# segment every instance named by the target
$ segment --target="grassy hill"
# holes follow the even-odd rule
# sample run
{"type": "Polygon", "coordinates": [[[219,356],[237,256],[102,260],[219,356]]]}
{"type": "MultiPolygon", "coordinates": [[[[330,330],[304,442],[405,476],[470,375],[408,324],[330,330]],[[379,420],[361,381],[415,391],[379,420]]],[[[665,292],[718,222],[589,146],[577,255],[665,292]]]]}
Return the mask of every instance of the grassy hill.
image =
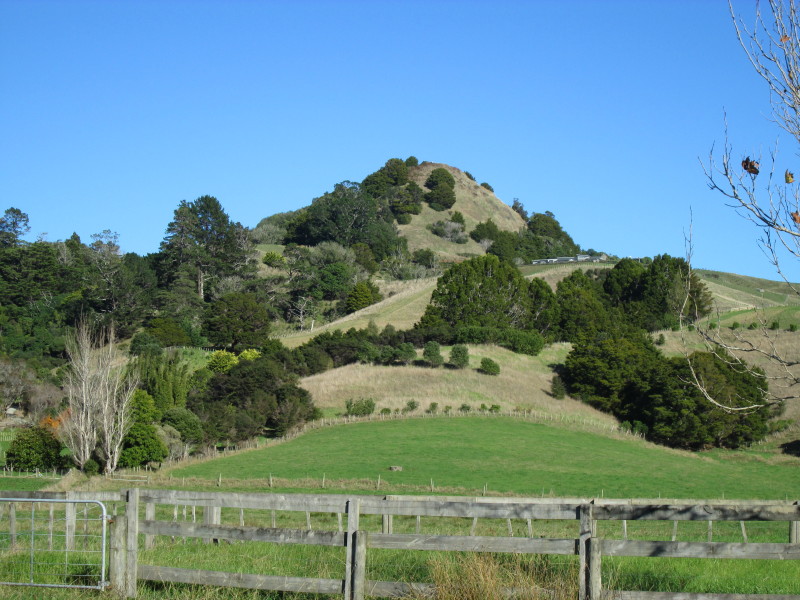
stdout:
{"type": "Polygon", "coordinates": [[[475,494],[485,486],[496,494],[660,498],[795,498],[800,492],[800,481],[793,474],[797,464],[786,461],[769,463],[755,458],[749,459],[729,453],[695,454],[667,449],[630,437],[614,438],[595,432],[504,417],[435,418],[356,423],[315,430],[288,442],[174,470],[171,476],[215,480],[222,473],[230,485],[247,485],[247,481],[266,480],[271,474],[283,480],[282,486],[318,486],[324,474],[331,488],[360,488],[382,476],[382,490],[412,491],[427,488],[432,480],[437,489],[475,494]],[[404,466],[402,471],[388,472],[389,465],[404,466]]]}

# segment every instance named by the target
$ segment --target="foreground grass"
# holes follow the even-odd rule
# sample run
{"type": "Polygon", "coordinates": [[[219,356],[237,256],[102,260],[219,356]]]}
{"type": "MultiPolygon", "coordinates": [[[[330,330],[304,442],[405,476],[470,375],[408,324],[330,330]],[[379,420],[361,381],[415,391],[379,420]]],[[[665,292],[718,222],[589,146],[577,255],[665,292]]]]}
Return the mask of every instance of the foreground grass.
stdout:
{"type": "Polygon", "coordinates": [[[494,492],[523,495],[581,496],[585,497],[782,499],[800,496],[800,480],[796,477],[797,461],[789,460],[774,464],[740,453],[695,454],[671,450],[629,438],[617,439],[594,433],[500,417],[445,417],[351,424],[316,430],[283,444],[172,470],[172,477],[217,479],[221,474],[226,481],[268,479],[271,474],[282,479],[376,481],[380,475],[385,485],[434,486],[462,489],[471,494],[486,487],[494,492]],[[392,465],[403,466],[403,472],[387,471],[392,465]]]}

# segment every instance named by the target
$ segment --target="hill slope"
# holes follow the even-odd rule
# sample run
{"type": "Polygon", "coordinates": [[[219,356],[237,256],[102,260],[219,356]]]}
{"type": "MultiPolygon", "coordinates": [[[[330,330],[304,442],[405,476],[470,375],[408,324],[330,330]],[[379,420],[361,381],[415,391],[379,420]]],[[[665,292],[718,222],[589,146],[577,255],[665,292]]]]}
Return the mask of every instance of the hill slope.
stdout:
{"type": "MultiPolygon", "coordinates": [[[[456,201],[451,210],[460,212],[464,217],[467,232],[471,231],[479,222],[484,222],[491,218],[500,230],[517,231],[525,227],[525,222],[511,207],[499,200],[494,194],[471,179],[460,169],[439,163],[424,162],[416,167],[409,169],[409,178],[423,188],[426,180],[432,171],[437,168],[443,168],[452,174],[455,180],[455,189],[456,201]]],[[[479,244],[470,239],[466,244],[458,244],[450,242],[431,233],[426,227],[437,221],[448,219],[449,211],[438,212],[431,209],[427,204],[423,203],[422,212],[418,215],[414,215],[410,224],[398,226],[401,235],[407,239],[409,251],[426,248],[433,250],[446,262],[460,261],[467,255],[482,255],[486,252],[479,244]]]]}

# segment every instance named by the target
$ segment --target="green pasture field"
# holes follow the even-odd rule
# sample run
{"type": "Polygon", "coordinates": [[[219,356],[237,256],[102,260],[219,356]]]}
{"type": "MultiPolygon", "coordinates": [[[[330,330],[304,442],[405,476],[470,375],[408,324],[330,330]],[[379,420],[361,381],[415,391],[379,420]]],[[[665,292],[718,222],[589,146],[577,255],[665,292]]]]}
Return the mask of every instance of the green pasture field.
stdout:
{"type": "Polygon", "coordinates": [[[173,477],[216,479],[221,475],[232,486],[235,480],[266,480],[271,476],[292,480],[322,480],[376,481],[380,475],[385,490],[393,486],[429,486],[432,479],[436,488],[461,489],[469,495],[485,487],[496,494],[633,498],[783,499],[800,497],[800,480],[797,476],[797,461],[789,458],[768,463],[759,456],[740,453],[710,454],[682,452],[650,444],[636,438],[613,438],[595,433],[501,417],[458,417],[353,423],[316,430],[285,443],[176,469],[171,473],[173,477]],[[388,471],[389,466],[403,466],[403,471],[388,471]]]}

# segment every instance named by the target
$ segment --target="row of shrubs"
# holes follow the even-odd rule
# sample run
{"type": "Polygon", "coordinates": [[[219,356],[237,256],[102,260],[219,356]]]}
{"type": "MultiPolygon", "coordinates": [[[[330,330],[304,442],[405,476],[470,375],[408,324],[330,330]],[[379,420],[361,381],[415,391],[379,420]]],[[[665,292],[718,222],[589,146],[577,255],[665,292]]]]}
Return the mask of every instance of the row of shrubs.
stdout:
{"type": "MultiPolygon", "coordinates": [[[[345,416],[368,416],[375,413],[376,405],[376,401],[372,398],[348,399],[345,404],[345,416]]],[[[379,412],[380,415],[400,414],[406,414],[414,412],[419,409],[419,402],[410,399],[402,409],[390,409],[386,407],[382,408],[379,412]]],[[[500,413],[500,406],[496,404],[489,406],[482,403],[478,410],[481,412],[496,413],[500,413]]],[[[438,414],[440,410],[438,402],[431,402],[425,412],[427,414],[438,414]]],[[[472,405],[463,402],[457,410],[462,413],[468,413],[472,411],[472,405]]],[[[452,406],[446,404],[441,410],[442,414],[448,414],[452,412],[452,406]]]]}

